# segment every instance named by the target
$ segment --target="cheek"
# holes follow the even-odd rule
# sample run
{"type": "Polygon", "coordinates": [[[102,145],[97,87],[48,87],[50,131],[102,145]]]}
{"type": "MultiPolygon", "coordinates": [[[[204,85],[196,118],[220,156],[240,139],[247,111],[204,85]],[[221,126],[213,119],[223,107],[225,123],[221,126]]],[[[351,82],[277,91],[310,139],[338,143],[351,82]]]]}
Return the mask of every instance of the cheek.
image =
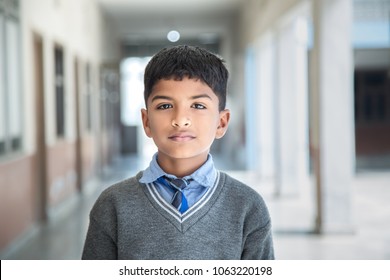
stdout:
{"type": "Polygon", "coordinates": [[[162,130],[163,130],[164,124],[164,122],[162,118],[160,117],[150,117],[149,120],[149,128],[151,133],[157,133],[162,130]]]}
{"type": "Polygon", "coordinates": [[[219,120],[212,120],[210,123],[210,121],[204,126],[208,127],[210,137],[212,137],[214,139],[217,134],[218,130],[218,129],[220,125],[218,121],[219,120]]]}

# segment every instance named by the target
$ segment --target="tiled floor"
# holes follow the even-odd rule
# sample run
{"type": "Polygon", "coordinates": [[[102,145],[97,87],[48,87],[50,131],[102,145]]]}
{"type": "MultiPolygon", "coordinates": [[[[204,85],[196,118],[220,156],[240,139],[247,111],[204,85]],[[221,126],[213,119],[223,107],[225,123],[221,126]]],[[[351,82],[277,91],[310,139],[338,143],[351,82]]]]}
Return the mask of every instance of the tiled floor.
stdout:
{"type": "MultiPolygon", "coordinates": [[[[268,205],[273,222],[275,251],[277,259],[390,259],[390,170],[384,169],[380,171],[360,171],[356,176],[353,184],[354,196],[355,224],[353,233],[320,235],[310,234],[314,218],[312,201],[307,194],[311,192],[309,184],[306,189],[300,190],[301,195],[275,198],[271,182],[260,181],[255,174],[241,171],[227,171],[233,176],[251,185],[262,194],[268,205]]],[[[134,174],[141,166],[132,158],[125,158],[117,161],[113,168],[107,171],[107,175],[104,180],[95,179],[89,183],[82,195],[70,200],[55,213],[51,222],[34,231],[16,246],[0,255],[2,259],[80,259],[84,239],[88,224],[88,214],[94,202],[101,191],[113,182],[134,174]]]]}

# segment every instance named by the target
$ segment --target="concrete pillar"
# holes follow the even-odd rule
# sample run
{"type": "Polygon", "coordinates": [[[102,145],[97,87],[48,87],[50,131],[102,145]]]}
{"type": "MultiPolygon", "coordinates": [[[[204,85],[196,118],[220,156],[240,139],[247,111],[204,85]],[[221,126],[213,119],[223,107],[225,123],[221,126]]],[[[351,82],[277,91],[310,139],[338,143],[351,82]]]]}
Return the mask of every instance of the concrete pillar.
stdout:
{"type": "Polygon", "coordinates": [[[308,173],[308,110],[307,101],[308,97],[307,86],[307,39],[301,34],[305,32],[305,22],[299,17],[290,17],[281,23],[278,32],[278,46],[277,50],[276,93],[277,98],[276,105],[277,110],[276,121],[276,195],[294,194],[298,194],[301,186],[307,183],[308,173]]]}
{"type": "Polygon", "coordinates": [[[246,125],[248,128],[246,133],[247,155],[247,169],[254,171],[263,179],[269,179],[274,177],[275,173],[275,156],[274,147],[275,143],[274,136],[275,124],[274,119],[275,111],[274,96],[275,98],[274,83],[274,41],[271,33],[263,36],[246,50],[246,69],[245,73],[246,81],[246,125]]]}
{"type": "Polygon", "coordinates": [[[258,174],[263,178],[274,178],[275,174],[275,41],[272,33],[268,33],[263,36],[256,45],[256,49],[257,53],[256,58],[257,75],[256,84],[256,90],[257,96],[256,105],[257,117],[256,124],[258,152],[257,156],[259,161],[257,169],[258,174]]]}
{"type": "Polygon", "coordinates": [[[312,54],[311,75],[312,86],[311,95],[311,145],[316,178],[317,202],[317,217],[315,230],[319,233],[351,231],[352,225],[352,192],[351,185],[355,167],[354,140],[353,101],[353,69],[351,37],[352,15],[352,0],[312,0],[312,9],[314,37],[314,42],[312,54]]]}

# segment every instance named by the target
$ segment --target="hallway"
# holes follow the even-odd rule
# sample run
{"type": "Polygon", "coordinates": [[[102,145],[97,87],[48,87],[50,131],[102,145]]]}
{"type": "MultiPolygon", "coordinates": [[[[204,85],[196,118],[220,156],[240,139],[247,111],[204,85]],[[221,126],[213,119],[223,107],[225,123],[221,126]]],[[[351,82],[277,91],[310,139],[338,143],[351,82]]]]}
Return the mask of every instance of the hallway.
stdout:
{"type": "Polygon", "coordinates": [[[192,45],[202,47],[223,57],[229,72],[227,107],[232,115],[227,134],[210,149],[217,167],[245,182],[263,195],[269,207],[273,223],[276,257],[280,259],[390,259],[390,62],[390,0],[220,0],[166,1],[148,0],[2,0],[0,4],[0,257],[6,259],[79,259],[88,225],[88,214],[97,197],[106,187],[145,168],[155,150],[153,141],[144,135],[140,111],[144,106],[144,69],[151,56],[164,47],[179,45],[192,45]],[[169,35],[177,32],[174,41],[169,35]]]}
{"type": "MultiPolygon", "coordinates": [[[[363,170],[357,173],[353,183],[355,206],[353,232],[316,235],[311,232],[313,217],[313,205],[311,204],[313,192],[311,186],[302,187],[300,195],[277,198],[274,197],[272,183],[259,181],[255,174],[243,171],[226,171],[231,175],[247,183],[261,193],[268,205],[273,222],[274,244],[277,259],[297,260],[356,259],[368,260],[383,259],[390,259],[390,204],[388,203],[390,196],[389,184],[390,180],[390,169],[380,171],[370,170],[363,170]]],[[[138,170],[141,164],[133,157],[117,159],[110,169],[106,170],[104,179],[96,178],[89,183],[83,195],[77,196],[55,213],[56,218],[42,228],[31,233],[11,251],[10,251],[0,259],[49,259],[80,259],[85,235],[88,225],[88,214],[99,193],[113,182],[132,175],[138,170]]],[[[223,166],[223,160],[216,159],[216,166],[223,166]]]]}

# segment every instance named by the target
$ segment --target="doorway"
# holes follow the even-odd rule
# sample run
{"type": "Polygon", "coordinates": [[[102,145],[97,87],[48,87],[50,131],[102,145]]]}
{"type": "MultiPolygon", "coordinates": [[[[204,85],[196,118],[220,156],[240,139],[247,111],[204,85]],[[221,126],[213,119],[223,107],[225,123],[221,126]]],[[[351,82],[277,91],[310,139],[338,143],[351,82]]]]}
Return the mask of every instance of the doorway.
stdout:
{"type": "Polygon", "coordinates": [[[46,222],[48,218],[47,205],[48,204],[47,197],[47,155],[45,135],[45,103],[44,80],[43,40],[41,36],[34,32],[33,37],[34,59],[34,72],[35,89],[36,129],[36,175],[36,186],[37,190],[36,203],[36,218],[38,222],[46,222]]]}
{"type": "Polygon", "coordinates": [[[76,182],[77,191],[81,192],[82,188],[83,179],[82,164],[82,139],[81,135],[80,114],[80,97],[79,74],[79,60],[75,57],[74,64],[74,80],[75,106],[76,109],[75,112],[76,138],[75,149],[75,165],[77,177],[76,182]]]}

